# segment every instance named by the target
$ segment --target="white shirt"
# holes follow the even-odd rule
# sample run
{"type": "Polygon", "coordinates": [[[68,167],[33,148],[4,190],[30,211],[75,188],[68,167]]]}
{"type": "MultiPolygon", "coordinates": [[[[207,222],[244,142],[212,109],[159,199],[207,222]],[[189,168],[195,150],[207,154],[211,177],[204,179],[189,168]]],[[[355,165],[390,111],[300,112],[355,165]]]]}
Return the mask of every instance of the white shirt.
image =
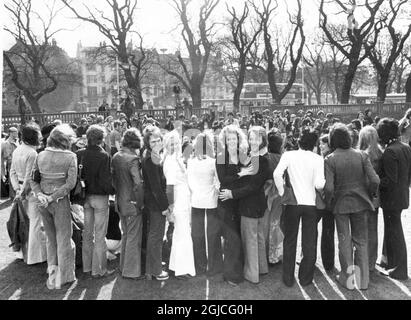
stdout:
{"type": "Polygon", "coordinates": [[[188,182],[191,193],[191,206],[195,208],[204,209],[212,209],[217,207],[217,203],[219,183],[216,168],[215,159],[207,156],[205,159],[199,160],[197,157],[188,159],[187,168],[188,182]]]}
{"type": "Polygon", "coordinates": [[[324,161],[321,156],[309,151],[299,149],[299,150],[285,152],[282,156],[278,165],[273,174],[275,184],[281,196],[284,194],[284,182],[283,175],[285,170],[287,169],[296,199],[298,205],[302,205],[315,206],[315,202],[316,196],[315,189],[323,189],[325,184],[324,169],[324,161]]]}

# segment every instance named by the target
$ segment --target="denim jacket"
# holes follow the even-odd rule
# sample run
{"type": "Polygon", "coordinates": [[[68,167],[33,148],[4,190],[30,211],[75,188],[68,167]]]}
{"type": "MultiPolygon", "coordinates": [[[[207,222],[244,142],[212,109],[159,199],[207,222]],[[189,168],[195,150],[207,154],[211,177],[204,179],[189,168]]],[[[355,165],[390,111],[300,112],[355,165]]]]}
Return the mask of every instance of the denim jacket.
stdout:
{"type": "Polygon", "coordinates": [[[77,179],[77,158],[75,154],[68,150],[64,150],[47,147],[44,151],[40,152],[34,165],[33,170],[39,169],[41,176],[40,184],[35,182],[34,182],[31,177],[30,182],[31,187],[35,194],[41,192],[47,195],[51,195],[51,198],[55,201],[63,198],[68,195],[71,190],[75,187],[77,179]]]}

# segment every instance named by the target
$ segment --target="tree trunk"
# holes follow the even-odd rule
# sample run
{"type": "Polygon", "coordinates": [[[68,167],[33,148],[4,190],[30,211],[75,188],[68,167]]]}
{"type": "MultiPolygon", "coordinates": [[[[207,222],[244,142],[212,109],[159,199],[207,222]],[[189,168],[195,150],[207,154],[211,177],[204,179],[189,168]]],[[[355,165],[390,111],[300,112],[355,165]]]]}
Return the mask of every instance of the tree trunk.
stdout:
{"type": "Polygon", "coordinates": [[[237,81],[237,85],[234,91],[233,103],[234,113],[235,113],[239,112],[240,108],[240,100],[241,90],[242,92],[245,76],[245,59],[240,59],[240,68],[238,77],[237,81]]]}
{"type": "Polygon", "coordinates": [[[357,67],[351,63],[350,64],[347,71],[347,72],[344,77],[344,82],[342,88],[340,100],[341,105],[342,104],[348,104],[349,102],[350,95],[351,89],[355,75],[355,74],[357,67]]]}
{"type": "Polygon", "coordinates": [[[200,109],[201,107],[201,84],[197,83],[196,84],[192,84],[191,91],[191,95],[193,107],[193,109],[200,109]]]}
{"type": "Polygon", "coordinates": [[[321,90],[316,90],[315,93],[316,98],[318,106],[319,105],[323,104],[322,103],[321,98],[321,90]]]}
{"type": "MultiPolygon", "coordinates": [[[[39,101],[30,94],[25,93],[25,96],[27,100],[30,105],[32,113],[36,114],[41,113],[39,102],[39,101]]],[[[26,113],[30,113],[28,112],[26,111],[26,113]]]]}
{"type": "Polygon", "coordinates": [[[387,86],[389,78],[389,73],[384,73],[379,75],[378,85],[377,96],[377,101],[380,102],[384,102],[386,97],[387,86]]]}
{"type": "Polygon", "coordinates": [[[144,100],[143,101],[141,90],[136,90],[135,93],[134,99],[137,111],[138,110],[143,110],[144,100]]]}
{"type": "Polygon", "coordinates": [[[411,72],[410,72],[407,79],[405,86],[406,98],[406,102],[411,102],[411,72]]]}

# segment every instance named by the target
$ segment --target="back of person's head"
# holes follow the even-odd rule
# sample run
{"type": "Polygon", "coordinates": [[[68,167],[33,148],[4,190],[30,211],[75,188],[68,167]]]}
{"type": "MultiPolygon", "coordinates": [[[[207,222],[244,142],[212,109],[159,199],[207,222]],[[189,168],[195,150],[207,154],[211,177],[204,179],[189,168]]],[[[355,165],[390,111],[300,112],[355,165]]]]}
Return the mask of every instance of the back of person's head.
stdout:
{"type": "Polygon", "coordinates": [[[323,110],[319,110],[317,113],[317,116],[324,116],[325,114],[323,110]]]}
{"type": "Polygon", "coordinates": [[[329,137],[329,143],[330,147],[334,150],[338,148],[344,149],[348,149],[351,148],[352,144],[352,140],[348,128],[345,124],[339,123],[335,124],[335,126],[334,124],[330,130],[329,137]]]}
{"type": "Polygon", "coordinates": [[[140,131],[136,128],[131,128],[126,130],[122,139],[121,144],[123,147],[128,148],[133,150],[140,149],[142,148],[143,144],[143,140],[140,131]]]}
{"type": "Polygon", "coordinates": [[[377,160],[381,157],[382,153],[381,147],[379,145],[378,141],[379,139],[377,130],[372,126],[370,125],[366,125],[368,126],[363,127],[359,133],[359,149],[368,151],[369,156],[372,161],[377,160]]]}
{"type": "Polygon", "coordinates": [[[47,146],[49,147],[53,147],[59,149],[66,150],[70,150],[72,141],[76,136],[73,130],[70,126],[66,124],[62,124],[55,127],[51,132],[49,137],[47,141],[47,146]]]}
{"type": "Polygon", "coordinates": [[[102,115],[98,115],[96,118],[96,124],[103,124],[104,122],[104,117],[102,115]]]}
{"type": "Polygon", "coordinates": [[[206,158],[206,156],[212,157],[213,159],[214,155],[214,147],[213,140],[211,136],[205,133],[200,133],[195,139],[193,144],[194,150],[194,156],[201,160],[202,159],[206,158]]]}
{"type": "Polygon", "coordinates": [[[21,128],[21,140],[26,144],[33,146],[38,146],[40,143],[41,136],[41,132],[39,126],[35,124],[31,123],[26,125],[21,128]]]}
{"type": "Polygon", "coordinates": [[[283,141],[282,137],[278,130],[279,129],[274,128],[270,130],[267,136],[268,144],[268,152],[271,153],[281,154],[282,149],[283,141]]]}
{"type": "Polygon", "coordinates": [[[317,142],[318,136],[316,132],[312,129],[308,128],[302,130],[301,134],[298,140],[298,144],[301,150],[312,151],[314,148],[317,142]]]}
{"type": "Polygon", "coordinates": [[[378,123],[376,128],[379,136],[379,138],[383,144],[387,144],[390,140],[397,139],[399,136],[399,123],[396,119],[390,118],[382,118],[378,123]]]}
{"type": "Polygon", "coordinates": [[[88,120],[86,118],[82,118],[80,121],[80,125],[87,125],[88,124],[88,120]]]}
{"type": "Polygon", "coordinates": [[[101,126],[96,124],[97,125],[92,125],[86,130],[87,144],[90,146],[96,146],[101,144],[106,136],[106,132],[104,128],[104,127],[101,126]]]}

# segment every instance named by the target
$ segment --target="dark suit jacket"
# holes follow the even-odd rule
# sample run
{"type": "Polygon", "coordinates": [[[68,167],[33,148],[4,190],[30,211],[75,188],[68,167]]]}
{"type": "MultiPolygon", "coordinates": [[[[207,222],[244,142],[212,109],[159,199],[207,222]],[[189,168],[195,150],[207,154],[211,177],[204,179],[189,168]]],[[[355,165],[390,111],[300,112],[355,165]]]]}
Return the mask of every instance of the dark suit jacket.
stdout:
{"type": "Polygon", "coordinates": [[[409,205],[409,190],[411,179],[411,147],[399,141],[396,141],[386,148],[381,159],[381,166],[379,174],[381,178],[380,190],[381,202],[382,209],[397,210],[407,209],[409,205]]]}
{"type": "Polygon", "coordinates": [[[110,159],[108,154],[102,147],[98,146],[88,146],[87,148],[76,151],[78,162],[78,166],[83,160],[83,166],[82,175],[85,180],[86,186],[86,193],[89,195],[105,195],[114,194],[114,190],[112,186],[112,183],[110,167],[110,159]]]}
{"type": "Polygon", "coordinates": [[[140,170],[140,161],[138,156],[124,151],[120,151],[115,154],[112,161],[113,178],[114,186],[116,190],[116,198],[117,206],[120,212],[120,214],[124,216],[135,215],[142,212],[144,192],[143,187],[143,182],[140,170]]]}
{"type": "Polygon", "coordinates": [[[164,211],[168,208],[169,204],[166,193],[166,179],[164,175],[162,166],[154,164],[151,158],[151,153],[149,150],[145,150],[143,157],[142,166],[144,185],[144,205],[151,210],[164,211]]]}
{"type": "Polygon", "coordinates": [[[326,183],[324,189],[328,206],[334,214],[348,214],[368,210],[373,212],[374,208],[372,201],[372,195],[376,193],[380,179],[373,168],[369,159],[368,155],[364,152],[350,148],[346,150],[342,149],[337,149],[325,158],[325,173],[326,183]]]}
{"type": "Polygon", "coordinates": [[[258,158],[258,172],[254,175],[245,176],[240,178],[238,182],[238,187],[232,190],[233,199],[239,199],[239,215],[252,218],[260,218],[264,216],[264,213],[267,207],[267,202],[265,197],[264,188],[265,181],[270,178],[268,161],[266,157],[260,155],[258,158]]]}

